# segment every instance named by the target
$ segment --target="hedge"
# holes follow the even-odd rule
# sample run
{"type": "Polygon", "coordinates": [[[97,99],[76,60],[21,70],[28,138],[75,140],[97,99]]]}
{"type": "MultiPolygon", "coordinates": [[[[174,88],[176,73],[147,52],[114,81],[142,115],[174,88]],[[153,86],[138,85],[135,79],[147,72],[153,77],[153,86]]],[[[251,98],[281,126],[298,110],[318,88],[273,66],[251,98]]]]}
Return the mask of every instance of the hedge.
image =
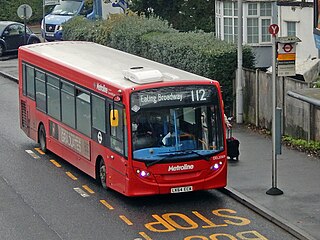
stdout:
{"type": "MultiPolygon", "coordinates": [[[[231,112],[234,98],[233,93],[233,83],[237,66],[237,45],[216,39],[212,33],[194,32],[181,33],[169,26],[167,22],[153,17],[147,18],[134,15],[117,15],[108,20],[104,20],[92,21],[78,17],[74,18],[63,25],[65,40],[76,40],[91,41],[144,57],[159,62],[191,72],[211,79],[215,79],[219,81],[222,87],[226,110],[229,115],[231,112]]],[[[253,68],[255,59],[252,50],[248,47],[244,47],[243,52],[243,67],[249,68],[253,68]]]]}

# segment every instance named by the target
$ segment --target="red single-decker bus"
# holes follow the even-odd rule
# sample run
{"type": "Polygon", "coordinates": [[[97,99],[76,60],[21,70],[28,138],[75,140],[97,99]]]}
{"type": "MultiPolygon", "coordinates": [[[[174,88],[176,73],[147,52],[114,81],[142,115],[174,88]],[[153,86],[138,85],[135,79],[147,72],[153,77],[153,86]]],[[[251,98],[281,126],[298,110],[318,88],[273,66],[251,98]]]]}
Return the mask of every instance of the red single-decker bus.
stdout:
{"type": "Polygon", "coordinates": [[[91,42],[81,42],[63,41],[22,46],[19,50],[19,95],[21,128],[29,137],[39,143],[42,151],[50,150],[100,182],[104,188],[110,188],[128,196],[135,196],[177,193],[226,187],[227,167],[225,129],[221,90],[218,82],[156,62],[91,42]]]}

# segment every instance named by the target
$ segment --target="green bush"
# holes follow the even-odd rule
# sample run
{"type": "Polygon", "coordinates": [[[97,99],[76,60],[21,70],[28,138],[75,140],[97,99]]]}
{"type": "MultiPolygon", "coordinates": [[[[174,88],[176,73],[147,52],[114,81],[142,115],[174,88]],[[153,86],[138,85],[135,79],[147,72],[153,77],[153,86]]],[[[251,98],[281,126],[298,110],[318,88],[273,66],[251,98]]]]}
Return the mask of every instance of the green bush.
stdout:
{"type": "Polygon", "coordinates": [[[302,152],[306,152],[310,154],[315,156],[320,157],[320,142],[316,141],[309,141],[301,139],[297,139],[289,136],[283,136],[282,139],[284,144],[285,144],[290,147],[300,151],[302,152]]]}
{"type": "MultiPolygon", "coordinates": [[[[134,54],[209,78],[218,80],[222,87],[225,106],[228,114],[231,111],[234,99],[233,92],[233,81],[237,67],[237,49],[236,45],[232,44],[216,39],[212,33],[196,32],[192,32],[182,33],[170,27],[167,22],[153,17],[147,18],[130,14],[132,15],[115,15],[109,20],[90,21],[81,17],[75,17],[63,25],[65,40],[75,40],[92,41],[134,54]]],[[[254,55],[249,47],[243,48],[243,66],[251,69],[254,65],[254,55]]]]}
{"type": "Polygon", "coordinates": [[[121,19],[121,21],[114,22],[114,26],[111,32],[110,37],[110,41],[109,46],[116,48],[123,51],[138,55],[142,55],[142,48],[144,42],[142,38],[145,34],[152,32],[166,33],[171,32],[178,32],[170,27],[167,22],[154,17],[147,18],[143,17],[140,17],[136,15],[130,15],[121,19]]]}

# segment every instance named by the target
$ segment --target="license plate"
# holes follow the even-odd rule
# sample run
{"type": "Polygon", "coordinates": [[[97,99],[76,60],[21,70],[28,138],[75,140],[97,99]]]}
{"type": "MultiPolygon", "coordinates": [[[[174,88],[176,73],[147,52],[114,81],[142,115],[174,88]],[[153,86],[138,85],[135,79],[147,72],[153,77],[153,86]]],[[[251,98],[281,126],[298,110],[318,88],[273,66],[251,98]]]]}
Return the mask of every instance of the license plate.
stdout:
{"type": "Polygon", "coordinates": [[[46,37],[47,36],[53,37],[54,35],[54,33],[46,33],[46,37]]]}
{"type": "Polygon", "coordinates": [[[193,187],[191,186],[184,186],[186,187],[181,187],[171,188],[171,193],[175,193],[188,192],[193,191],[193,187]]]}

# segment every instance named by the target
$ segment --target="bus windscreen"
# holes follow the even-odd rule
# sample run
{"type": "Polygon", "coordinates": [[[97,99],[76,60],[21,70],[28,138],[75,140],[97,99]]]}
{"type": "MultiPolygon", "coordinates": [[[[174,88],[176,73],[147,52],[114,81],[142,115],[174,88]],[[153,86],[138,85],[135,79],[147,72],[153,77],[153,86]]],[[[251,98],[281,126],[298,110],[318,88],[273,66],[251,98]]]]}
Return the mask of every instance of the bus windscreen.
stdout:
{"type": "Polygon", "coordinates": [[[131,97],[132,147],[134,160],[143,161],[148,165],[152,165],[161,162],[175,162],[199,159],[208,159],[212,156],[220,152],[224,149],[223,138],[223,124],[217,89],[213,86],[201,85],[188,85],[190,86],[172,87],[168,87],[153,89],[149,89],[132,93],[131,97]]]}

